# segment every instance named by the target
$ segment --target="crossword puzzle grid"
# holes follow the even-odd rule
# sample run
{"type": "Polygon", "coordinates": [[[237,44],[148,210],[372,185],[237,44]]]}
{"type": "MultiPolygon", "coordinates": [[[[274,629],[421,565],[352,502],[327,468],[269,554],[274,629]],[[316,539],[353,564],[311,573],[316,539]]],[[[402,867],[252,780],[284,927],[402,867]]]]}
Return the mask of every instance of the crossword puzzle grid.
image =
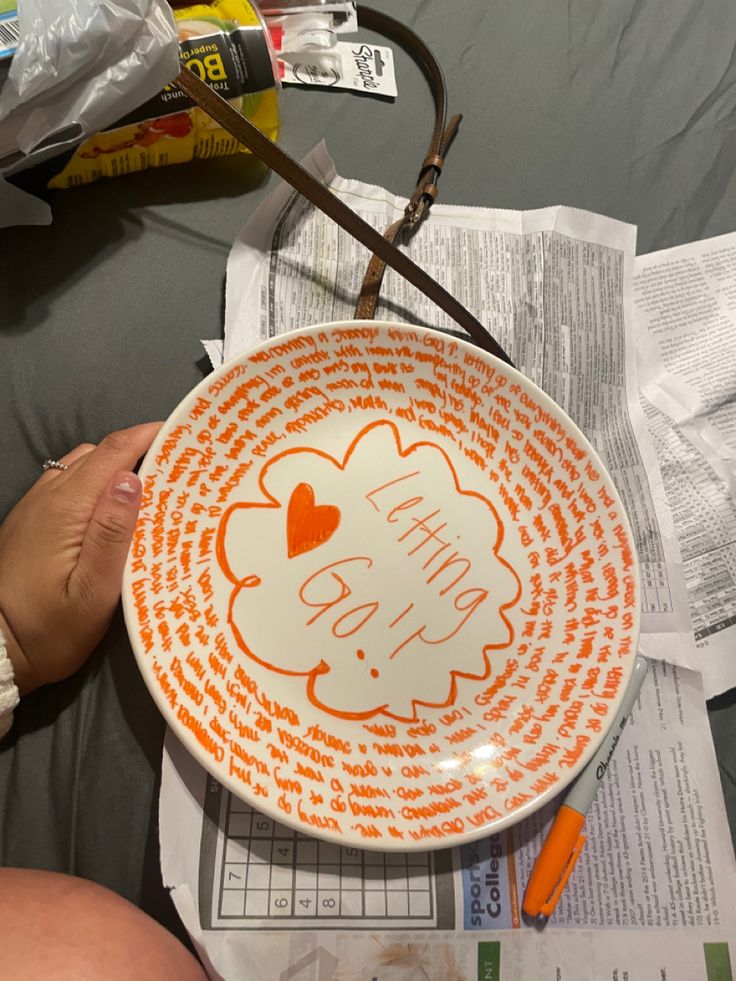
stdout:
{"type": "Polygon", "coordinates": [[[404,920],[408,925],[432,927],[436,913],[432,859],[428,853],[382,853],[335,845],[314,839],[280,825],[225,792],[220,826],[222,831],[217,868],[220,880],[215,892],[217,910],[216,917],[223,925],[255,925],[252,921],[267,921],[272,928],[282,919],[284,927],[309,924],[328,926],[329,919],[344,924],[346,920],[404,920]]]}

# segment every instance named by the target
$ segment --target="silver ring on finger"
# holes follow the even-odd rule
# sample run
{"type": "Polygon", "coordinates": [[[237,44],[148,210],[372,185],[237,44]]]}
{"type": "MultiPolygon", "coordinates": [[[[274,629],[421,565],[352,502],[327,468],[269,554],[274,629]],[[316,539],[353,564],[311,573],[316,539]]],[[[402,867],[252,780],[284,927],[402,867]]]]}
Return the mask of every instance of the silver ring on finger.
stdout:
{"type": "Polygon", "coordinates": [[[53,459],[47,459],[42,466],[42,470],[45,472],[49,470],[58,470],[63,471],[68,469],[67,465],[63,463],[53,459]]]}

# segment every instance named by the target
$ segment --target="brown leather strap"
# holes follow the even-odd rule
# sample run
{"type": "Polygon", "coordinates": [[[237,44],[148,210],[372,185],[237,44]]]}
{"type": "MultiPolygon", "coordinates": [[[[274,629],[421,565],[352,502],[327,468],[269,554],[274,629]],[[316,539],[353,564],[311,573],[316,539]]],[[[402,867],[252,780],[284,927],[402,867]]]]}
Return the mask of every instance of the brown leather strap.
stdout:
{"type": "MultiPolygon", "coordinates": [[[[399,43],[416,61],[427,78],[435,106],[434,126],[429,146],[420,170],[415,188],[401,217],[390,225],[384,233],[386,240],[393,243],[413,232],[438,195],[437,183],[444,163],[444,158],[455,135],[462,117],[458,115],[452,117],[449,124],[445,125],[447,96],[443,72],[431,50],[419,36],[403,23],[359,3],[357,10],[359,25],[376,31],[399,43]]],[[[381,258],[374,254],[370,261],[363,280],[354,315],[359,319],[373,319],[375,313],[386,264],[381,258]]]]}
{"type": "MultiPolygon", "coordinates": [[[[392,244],[409,229],[413,230],[421,219],[427,212],[438,191],[436,182],[423,186],[420,182],[406,207],[403,215],[384,232],[384,238],[392,244]]],[[[374,253],[370,261],[364,277],[355,311],[355,319],[370,319],[374,317],[385,270],[386,262],[374,253]]],[[[456,131],[461,117],[455,115],[449,123],[441,144],[442,159],[456,131]]]]}
{"type": "Polygon", "coordinates": [[[405,24],[385,14],[366,6],[361,3],[357,7],[359,25],[375,31],[395,41],[405,49],[418,64],[427,78],[435,105],[435,115],[433,131],[427,152],[418,176],[416,188],[407,207],[406,219],[414,225],[437,195],[431,189],[435,188],[443,166],[443,159],[456,132],[462,117],[454,116],[446,128],[446,87],[443,72],[431,50],[419,36],[405,24]]]}
{"type": "Polygon", "coordinates": [[[325,186],[309,174],[305,169],[265,135],[227,101],[189,70],[184,67],[173,83],[199,105],[223,128],[299,192],[435,303],[469,334],[479,346],[508,363],[513,363],[500,346],[472,314],[438,283],[356,214],[325,186]]]}

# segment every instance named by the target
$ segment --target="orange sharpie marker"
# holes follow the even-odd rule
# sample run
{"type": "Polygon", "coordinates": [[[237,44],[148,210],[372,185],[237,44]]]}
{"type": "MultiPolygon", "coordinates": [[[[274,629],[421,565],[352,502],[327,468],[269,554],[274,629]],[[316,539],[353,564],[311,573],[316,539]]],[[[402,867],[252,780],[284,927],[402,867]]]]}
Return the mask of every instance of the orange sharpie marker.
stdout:
{"type": "Polygon", "coordinates": [[[549,919],[573,870],[586,838],[582,831],[587,813],[594,800],[599,783],[606,771],[640,690],[648,666],[645,658],[637,656],[631,678],[613,724],[598,750],[573,785],[560,808],[534,865],[524,897],[522,908],[525,914],[534,919],[537,926],[543,927],[549,919]]]}

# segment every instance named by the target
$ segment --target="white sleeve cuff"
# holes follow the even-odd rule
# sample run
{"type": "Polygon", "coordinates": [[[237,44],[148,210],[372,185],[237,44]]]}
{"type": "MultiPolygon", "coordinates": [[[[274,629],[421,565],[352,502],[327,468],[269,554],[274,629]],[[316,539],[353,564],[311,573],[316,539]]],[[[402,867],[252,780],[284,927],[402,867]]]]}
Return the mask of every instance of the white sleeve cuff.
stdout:
{"type": "Polygon", "coordinates": [[[14,681],[12,664],[7,654],[5,638],[0,631],[0,740],[8,732],[12,723],[12,714],[19,701],[19,693],[14,681]]]}

